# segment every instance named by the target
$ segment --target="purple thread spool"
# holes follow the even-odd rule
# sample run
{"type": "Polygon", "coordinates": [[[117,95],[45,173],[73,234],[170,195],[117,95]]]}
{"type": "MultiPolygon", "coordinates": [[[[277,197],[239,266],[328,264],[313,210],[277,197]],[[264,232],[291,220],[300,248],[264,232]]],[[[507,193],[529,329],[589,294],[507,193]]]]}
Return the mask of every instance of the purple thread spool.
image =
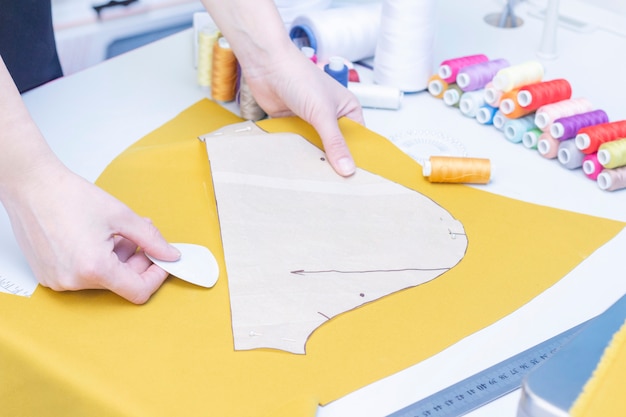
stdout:
{"type": "Polygon", "coordinates": [[[571,116],[560,118],[554,121],[550,128],[550,131],[553,137],[562,140],[573,138],[577,135],[577,133],[581,128],[609,122],[609,118],[605,111],[601,110],[595,110],[593,111],[587,112],[571,116]]]}
{"type": "Polygon", "coordinates": [[[509,62],[504,59],[497,59],[467,66],[460,69],[457,75],[456,82],[463,91],[474,91],[484,88],[493,78],[500,69],[510,66],[509,62]]]}

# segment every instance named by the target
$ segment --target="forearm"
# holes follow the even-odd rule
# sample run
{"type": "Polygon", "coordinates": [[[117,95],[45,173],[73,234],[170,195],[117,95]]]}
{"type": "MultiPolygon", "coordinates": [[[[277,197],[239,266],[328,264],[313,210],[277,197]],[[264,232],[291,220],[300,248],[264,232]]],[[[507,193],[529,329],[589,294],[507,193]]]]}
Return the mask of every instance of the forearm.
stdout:
{"type": "Polygon", "coordinates": [[[275,62],[287,59],[288,53],[293,51],[295,47],[289,38],[284,24],[272,0],[201,0],[206,8],[232,47],[239,61],[246,70],[251,71],[264,67],[268,60],[275,62]]]}
{"type": "Polygon", "coordinates": [[[36,183],[42,175],[40,170],[52,166],[59,166],[60,162],[50,149],[31,117],[4,63],[0,57],[0,195],[0,199],[3,203],[24,188],[36,183]]]}

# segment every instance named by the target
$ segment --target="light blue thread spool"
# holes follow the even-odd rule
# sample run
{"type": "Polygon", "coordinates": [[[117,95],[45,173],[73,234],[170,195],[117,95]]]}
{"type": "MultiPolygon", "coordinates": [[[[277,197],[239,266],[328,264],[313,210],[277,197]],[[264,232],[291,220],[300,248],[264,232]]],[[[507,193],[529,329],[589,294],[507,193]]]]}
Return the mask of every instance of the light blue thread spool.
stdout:
{"type": "Polygon", "coordinates": [[[521,118],[507,120],[503,128],[504,135],[506,139],[514,143],[521,143],[524,133],[536,127],[534,121],[534,115],[528,115],[521,118]]]}

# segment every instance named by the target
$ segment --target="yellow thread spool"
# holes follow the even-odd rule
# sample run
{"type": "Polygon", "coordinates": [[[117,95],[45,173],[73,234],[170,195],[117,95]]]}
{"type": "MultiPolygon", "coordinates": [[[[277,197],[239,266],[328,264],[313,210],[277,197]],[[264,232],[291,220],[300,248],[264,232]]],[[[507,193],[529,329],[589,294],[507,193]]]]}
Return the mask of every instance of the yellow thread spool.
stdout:
{"type": "Polygon", "coordinates": [[[424,161],[423,170],[423,174],[430,182],[439,183],[466,183],[485,184],[490,181],[491,173],[491,163],[489,159],[479,158],[454,157],[444,156],[431,156],[428,161],[424,161]]]}
{"type": "Polygon", "coordinates": [[[216,30],[212,30],[208,28],[204,28],[198,32],[197,66],[197,82],[200,87],[211,87],[211,75],[214,45],[220,35],[220,32],[216,30]]]}
{"type": "Polygon", "coordinates": [[[604,143],[599,148],[597,154],[598,160],[604,168],[608,168],[610,169],[620,167],[626,165],[626,138],[616,140],[604,143]]]}
{"type": "Polygon", "coordinates": [[[237,60],[226,38],[222,37],[214,44],[213,55],[211,85],[211,95],[214,100],[224,102],[229,102],[234,100],[236,95],[236,88],[238,72],[237,69],[237,60]]]}

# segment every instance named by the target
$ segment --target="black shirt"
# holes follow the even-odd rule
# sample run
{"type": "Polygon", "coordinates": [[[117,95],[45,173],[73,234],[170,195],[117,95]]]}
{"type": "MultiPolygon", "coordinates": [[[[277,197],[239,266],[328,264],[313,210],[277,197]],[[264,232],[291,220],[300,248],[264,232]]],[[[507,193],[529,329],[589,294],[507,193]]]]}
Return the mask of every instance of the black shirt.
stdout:
{"type": "Polygon", "coordinates": [[[0,54],[20,92],[27,91],[53,79],[63,76],[57,53],[52,23],[51,0],[0,0],[0,54]]]}

